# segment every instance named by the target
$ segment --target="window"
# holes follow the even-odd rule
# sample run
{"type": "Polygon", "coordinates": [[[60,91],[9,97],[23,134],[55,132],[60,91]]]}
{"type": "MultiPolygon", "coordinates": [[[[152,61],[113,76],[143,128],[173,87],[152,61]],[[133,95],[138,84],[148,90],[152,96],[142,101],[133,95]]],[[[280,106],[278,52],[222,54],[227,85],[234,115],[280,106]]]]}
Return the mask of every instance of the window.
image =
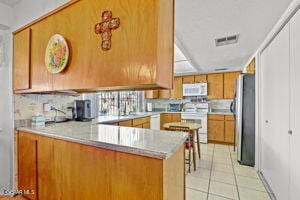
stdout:
{"type": "Polygon", "coordinates": [[[121,91],[123,92],[106,92],[98,93],[98,115],[125,115],[132,114],[137,112],[141,112],[143,111],[144,103],[144,92],[132,91],[125,91],[127,92],[121,91]]]}

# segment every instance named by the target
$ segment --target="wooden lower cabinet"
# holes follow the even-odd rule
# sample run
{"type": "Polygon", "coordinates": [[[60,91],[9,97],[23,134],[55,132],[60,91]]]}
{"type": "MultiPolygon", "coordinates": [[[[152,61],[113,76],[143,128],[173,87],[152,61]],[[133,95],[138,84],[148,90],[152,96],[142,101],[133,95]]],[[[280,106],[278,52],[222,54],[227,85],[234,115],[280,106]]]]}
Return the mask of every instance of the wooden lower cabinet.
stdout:
{"type": "Polygon", "coordinates": [[[128,120],[126,121],[122,121],[118,123],[119,126],[132,127],[132,120],[128,120]]]}
{"type": "Polygon", "coordinates": [[[170,158],[164,160],[119,152],[76,143],[23,132],[19,132],[18,138],[19,142],[18,148],[19,154],[18,163],[19,173],[19,189],[30,189],[35,190],[36,194],[28,197],[29,199],[50,200],[56,200],[60,199],[69,200],[95,199],[116,200],[154,200],[185,200],[185,194],[184,148],[183,144],[170,158]]]}
{"type": "Polygon", "coordinates": [[[211,143],[222,143],[232,145],[234,145],[235,133],[235,124],[234,117],[231,115],[213,115],[209,114],[208,117],[208,141],[211,143]]]}
{"type": "Polygon", "coordinates": [[[132,127],[141,128],[150,129],[150,125],[151,121],[150,117],[141,117],[143,118],[138,118],[131,120],[122,121],[118,123],[119,126],[132,127]]]}
{"type": "Polygon", "coordinates": [[[164,113],[160,114],[160,129],[163,130],[164,130],[163,125],[167,123],[176,122],[180,122],[181,120],[181,114],[179,113],[164,113]]]}
{"type": "Polygon", "coordinates": [[[208,123],[208,138],[209,142],[224,142],[225,139],[224,134],[224,121],[214,120],[209,120],[208,123]]]}
{"type": "Polygon", "coordinates": [[[31,136],[27,134],[20,133],[18,137],[18,184],[19,190],[28,190],[34,194],[24,194],[25,197],[29,199],[34,200],[38,199],[37,196],[37,181],[38,183],[37,175],[38,177],[37,170],[37,160],[38,142],[36,138],[31,136]]]}

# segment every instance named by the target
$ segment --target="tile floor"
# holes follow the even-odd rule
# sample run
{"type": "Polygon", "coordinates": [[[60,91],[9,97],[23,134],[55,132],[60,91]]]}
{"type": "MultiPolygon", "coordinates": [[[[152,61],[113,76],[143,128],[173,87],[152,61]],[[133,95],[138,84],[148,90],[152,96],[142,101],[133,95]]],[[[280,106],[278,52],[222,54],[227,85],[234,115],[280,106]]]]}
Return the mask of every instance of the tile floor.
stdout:
{"type": "Polygon", "coordinates": [[[186,178],[186,200],[226,200],[230,199],[237,200],[271,200],[263,184],[254,168],[240,165],[237,161],[237,154],[233,151],[233,147],[223,145],[205,144],[201,144],[201,159],[197,161],[197,170],[188,174],[186,178]]]}

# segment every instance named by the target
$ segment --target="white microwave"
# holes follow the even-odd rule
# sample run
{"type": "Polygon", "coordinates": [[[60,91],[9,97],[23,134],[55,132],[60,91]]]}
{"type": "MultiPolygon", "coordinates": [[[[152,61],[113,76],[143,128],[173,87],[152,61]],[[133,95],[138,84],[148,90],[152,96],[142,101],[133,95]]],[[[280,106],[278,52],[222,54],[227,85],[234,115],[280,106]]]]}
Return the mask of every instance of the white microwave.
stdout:
{"type": "Polygon", "coordinates": [[[196,83],[194,84],[183,84],[183,96],[207,96],[207,83],[196,83]]]}

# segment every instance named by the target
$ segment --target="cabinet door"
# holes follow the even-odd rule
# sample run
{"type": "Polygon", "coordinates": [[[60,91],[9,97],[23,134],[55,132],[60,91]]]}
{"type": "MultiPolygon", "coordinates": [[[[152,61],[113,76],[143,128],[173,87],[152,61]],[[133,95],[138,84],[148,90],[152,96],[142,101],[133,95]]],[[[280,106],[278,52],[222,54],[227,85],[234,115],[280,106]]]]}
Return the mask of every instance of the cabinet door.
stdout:
{"type": "Polygon", "coordinates": [[[218,99],[223,99],[224,89],[223,78],[223,74],[209,74],[207,75],[208,89],[208,98],[209,100],[218,99]]]}
{"type": "Polygon", "coordinates": [[[146,129],[150,129],[150,122],[146,122],[148,123],[145,123],[141,126],[146,129]]]}
{"type": "Polygon", "coordinates": [[[26,29],[21,32],[15,35],[14,36],[13,41],[14,39],[13,56],[13,88],[15,91],[18,90],[25,90],[30,89],[30,55],[31,37],[31,33],[30,29],[26,29]]]}
{"type": "Polygon", "coordinates": [[[207,75],[205,74],[201,74],[203,75],[196,75],[195,78],[195,83],[203,83],[207,82],[207,75]]]}
{"type": "Polygon", "coordinates": [[[128,121],[123,121],[118,123],[119,126],[132,127],[133,123],[133,121],[131,120],[126,120],[128,121]]]}
{"type": "Polygon", "coordinates": [[[291,66],[290,75],[291,83],[290,81],[291,94],[290,99],[291,105],[290,109],[291,129],[293,133],[291,137],[291,170],[290,175],[291,173],[290,188],[290,200],[296,200],[300,199],[300,161],[299,157],[300,151],[300,114],[299,116],[300,110],[300,104],[299,106],[300,98],[300,78],[299,80],[300,74],[300,56],[299,58],[300,52],[300,12],[298,11],[291,21],[290,26],[290,37],[291,57],[290,55],[291,61],[291,66]]]}
{"type": "Polygon", "coordinates": [[[28,135],[21,132],[19,132],[18,141],[18,189],[21,190],[30,190],[34,191],[34,194],[24,194],[24,196],[32,200],[36,200],[37,198],[37,144],[37,140],[36,140],[28,135]]]}
{"type": "Polygon", "coordinates": [[[161,130],[164,130],[163,125],[166,123],[170,123],[172,120],[172,115],[170,114],[164,113],[160,115],[160,124],[161,130]]]}
{"type": "Polygon", "coordinates": [[[183,83],[194,83],[195,81],[195,77],[193,76],[183,76],[183,83]]]}
{"type": "Polygon", "coordinates": [[[242,72],[230,72],[228,73],[224,73],[224,99],[232,99],[234,98],[235,86],[236,80],[241,73],[242,72]]]}
{"type": "Polygon", "coordinates": [[[166,99],[170,98],[170,90],[159,90],[158,94],[160,99],[166,99]]]}
{"type": "Polygon", "coordinates": [[[208,140],[211,141],[220,142],[224,142],[224,121],[214,120],[208,120],[208,140]]]}
{"type": "Polygon", "coordinates": [[[158,90],[147,90],[149,91],[145,91],[145,98],[148,99],[154,99],[158,98],[159,94],[158,96],[158,90]]]}
{"type": "Polygon", "coordinates": [[[181,120],[181,114],[177,113],[175,114],[171,114],[172,116],[172,121],[170,122],[180,122],[181,120]]]}
{"type": "Polygon", "coordinates": [[[175,77],[174,79],[173,88],[170,93],[171,93],[171,98],[175,98],[177,99],[179,98],[183,98],[183,92],[182,81],[182,77],[175,77]]]}
{"type": "Polygon", "coordinates": [[[235,123],[234,121],[230,121],[226,120],[225,123],[225,136],[224,141],[227,143],[234,144],[235,127],[235,123]]]}

